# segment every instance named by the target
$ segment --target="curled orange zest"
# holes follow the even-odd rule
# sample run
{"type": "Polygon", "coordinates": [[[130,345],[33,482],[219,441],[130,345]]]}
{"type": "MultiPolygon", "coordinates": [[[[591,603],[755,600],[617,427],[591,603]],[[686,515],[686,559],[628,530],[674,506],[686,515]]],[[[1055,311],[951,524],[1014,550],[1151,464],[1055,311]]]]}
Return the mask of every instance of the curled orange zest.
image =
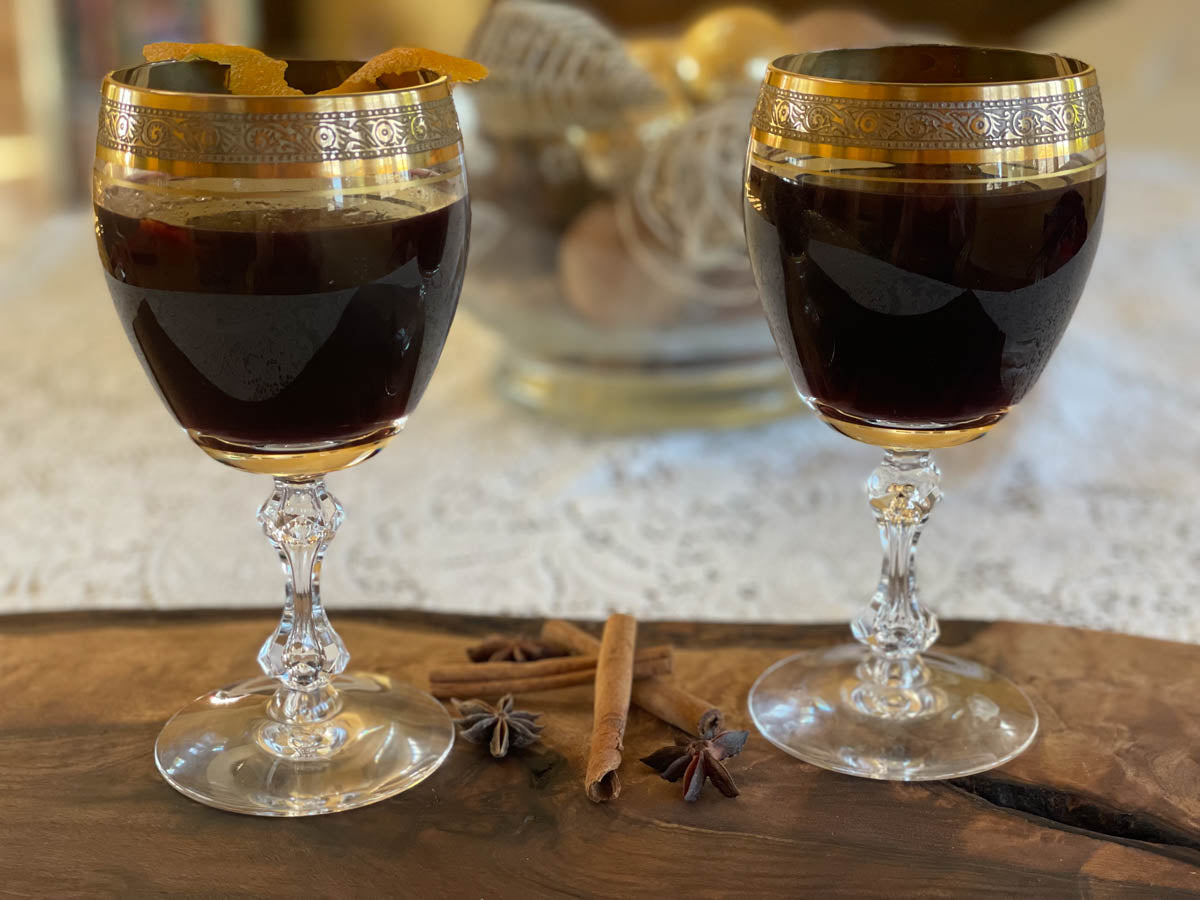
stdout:
{"type": "Polygon", "coordinates": [[[457,57],[422,48],[397,47],[379,54],[366,62],[337,87],[320,92],[324,94],[342,94],[412,86],[421,83],[418,72],[423,69],[448,77],[450,81],[460,83],[477,82],[487,77],[488,69],[476,61],[457,57]]]}
{"type": "Polygon", "coordinates": [[[193,59],[202,59],[229,66],[228,88],[232,94],[258,95],[300,95],[301,91],[290,86],[285,79],[286,62],[268,56],[257,49],[234,45],[207,43],[160,42],[148,44],[143,47],[143,54],[146,60],[152,62],[170,60],[183,61],[193,59]]]}

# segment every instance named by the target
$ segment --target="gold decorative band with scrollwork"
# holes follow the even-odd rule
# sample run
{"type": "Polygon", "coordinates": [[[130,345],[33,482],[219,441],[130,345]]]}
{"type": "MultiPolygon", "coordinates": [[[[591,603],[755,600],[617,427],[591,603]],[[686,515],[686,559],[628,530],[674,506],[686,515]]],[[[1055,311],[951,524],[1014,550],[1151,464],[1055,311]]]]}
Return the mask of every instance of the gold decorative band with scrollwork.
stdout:
{"type": "Polygon", "coordinates": [[[972,163],[1031,160],[1070,155],[1103,145],[1104,118],[1100,92],[1094,69],[1077,60],[1068,60],[1076,74],[1014,82],[954,83],[906,83],[859,81],[802,74],[787,69],[787,63],[804,57],[785,57],[770,66],[753,114],[751,135],[761,144],[807,156],[902,163],[972,163]]]}
{"type": "Polygon", "coordinates": [[[407,90],[366,95],[360,103],[325,97],[236,98],[149,91],[106,83],[100,109],[97,142],[98,158],[128,166],[177,175],[267,177],[377,174],[429,165],[455,156],[461,137],[459,122],[452,99],[444,84],[429,85],[433,90],[407,90]]]}
{"type": "Polygon", "coordinates": [[[1064,95],[1004,99],[930,102],[909,100],[877,100],[824,96],[795,92],[764,84],[751,120],[756,139],[766,145],[824,156],[919,162],[947,161],[962,162],[1064,155],[1095,146],[1103,140],[1103,112],[1098,85],[1064,95]]]}

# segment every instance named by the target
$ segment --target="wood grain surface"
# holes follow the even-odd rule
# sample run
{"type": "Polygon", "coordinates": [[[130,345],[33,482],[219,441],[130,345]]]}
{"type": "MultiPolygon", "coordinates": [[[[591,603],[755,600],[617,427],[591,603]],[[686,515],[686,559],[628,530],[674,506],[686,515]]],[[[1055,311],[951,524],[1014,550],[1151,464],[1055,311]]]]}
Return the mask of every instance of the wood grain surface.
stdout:
{"type": "MultiPolygon", "coordinates": [[[[0,896],[147,895],[168,892],[194,896],[609,897],[905,896],[1166,897],[1200,893],[1200,647],[1073,629],[1010,623],[943,623],[942,646],[994,666],[1028,688],[1041,714],[1042,730],[1032,750],[999,771],[951,782],[906,785],[865,781],[820,771],[780,753],[753,732],[746,750],[728,765],[743,794],[731,801],[708,787],[697,804],[682,803],[679,786],[665,783],[636,760],[671,739],[670,728],[638,709],[630,711],[621,798],[604,806],[588,802],[580,785],[592,709],[589,686],[518,698],[521,706],[546,713],[543,745],[496,762],[480,747],[458,742],[446,766],[415,790],[362,810],[302,820],[257,819],[212,810],[179,796],[159,778],[152,761],[152,743],[163,721],[190,697],[253,673],[253,653],[274,622],[268,614],[109,614],[0,617],[0,896]]],[[[642,625],[639,643],[675,643],[677,679],[725,708],[734,727],[747,727],[745,693],[758,672],[793,649],[842,641],[845,627],[659,623],[642,625]]],[[[353,655],[351,669],[380,671],[421,683],[432,664],[460,659],[474,637],[493,631],[536,631],[538,623],[409,613],[341,613],[334,617],[353,655]]]]}

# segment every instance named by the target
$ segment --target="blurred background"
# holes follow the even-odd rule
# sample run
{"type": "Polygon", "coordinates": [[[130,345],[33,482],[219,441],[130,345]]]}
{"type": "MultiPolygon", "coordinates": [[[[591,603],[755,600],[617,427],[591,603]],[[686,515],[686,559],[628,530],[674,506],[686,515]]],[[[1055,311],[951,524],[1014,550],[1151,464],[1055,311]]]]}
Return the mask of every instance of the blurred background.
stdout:
{"type": "Polygon", "coordinates": [[[337,606],[396,606],[590,617],[618,608],[649,617],[844,621],[866,601],[879,562],[861,486],[876,454],[839,436],[800,410],[767,334],[748,273],[741,227],[741,163],[754,87],[769,56],[800,49],[924,41],[998,44],[1061,52],[1096,64],[1104,93],[1110,168],[1104,240],[1087,291],[1064,342],[1032,396],[989,439],[942,454],[948,494],[922,543],[924,596],[944,616],[1049,620],[1200,641],[1200,562],[1190,487],[1200,449],[1200,324],[1194,302],[1200,278],[1200,4],[1195,0],[780,0],[751,7],[671,0],[610,0],[577,6],[510,0],[0,0],[0,454],[9,476],[0,485],[0,515],[16,537],[0,541],[0,610],[277,605],[278,576],[251,514],[265,486],[203,461],[156,399],[111,311],[86,210],[100,80],[108,69],[137,62],[144,42],[174,40],[245,43],[279,56],[365,58],[396,44],[475,54],[493,69],[492,79],[454,94],[465,128],[475,221],[463,305],[435,378],[407,432],[375,460],[332,479],[350,514],[322,580],[337,606]]]}

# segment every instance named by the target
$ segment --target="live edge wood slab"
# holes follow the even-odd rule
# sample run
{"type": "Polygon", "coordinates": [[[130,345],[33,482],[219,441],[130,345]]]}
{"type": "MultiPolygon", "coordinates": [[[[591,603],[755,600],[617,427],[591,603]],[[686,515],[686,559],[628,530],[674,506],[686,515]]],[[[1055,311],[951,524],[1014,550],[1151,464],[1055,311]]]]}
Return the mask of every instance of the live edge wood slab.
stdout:
{"type": "MultiPolygon", "coordinates": [[[[193,695],[251,674],[254,651],[274,622],[269,614],[107,614],[0,616],[0,896],[118,895],[407,897],[426,898],[869,896],[1170,897],[1200,892],[1200,647],[1064,628],[1018,624],[944,623],[941,645],[1005,671],[1031,692],[1043,726],[1033,749],[1001,770],[953,782],[904,785],[863,781],[818,770],[780,753],[754,733],[744,753],[729,764],[743,794],[732,801],[708,790],[692,805],[636,759],[670,740],[669,728],[636,708],[630,713],[620,800],[599,806],[585,799],[581,779],[591,710],[588,686],[521,698],[523,706],[545,712],[544,744],[500,762],[460,741],[445,766],[412,792],[361,810],[309,819],[256,819],[211,810],[174,793],[155,772],[150,751],[161,722],[193,695]]],[[[846,627],[645,623],[639,641],[675,643],[677,676],[696,692],[724,706],[734,727],[748,727],[744,695],[756,673],[794,649],[844,641],[846,627]]],[[[534,622],[407,613],[335,612],[334,619],[353,655],[351,666],[420,682],[432,661],[458,658],[475,637],[490,631],[536,630],[534,622]]]]}

